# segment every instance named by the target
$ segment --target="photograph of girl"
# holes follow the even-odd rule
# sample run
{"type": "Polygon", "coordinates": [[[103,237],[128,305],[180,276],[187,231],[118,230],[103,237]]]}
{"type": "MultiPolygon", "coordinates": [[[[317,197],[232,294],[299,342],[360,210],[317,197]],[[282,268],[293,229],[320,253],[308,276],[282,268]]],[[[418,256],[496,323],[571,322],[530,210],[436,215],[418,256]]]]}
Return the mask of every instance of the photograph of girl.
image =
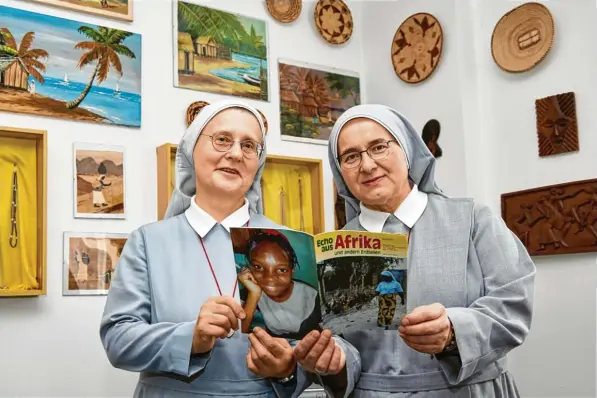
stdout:
{"type": "Polygon", "coordinates": [[[231,233],[237,269],[240,295],[243,308],[247,316],[242,322],[242,333],[250,333],[256,326],[263,327],[271,336],[295,339],[301,339],[312,330],[321,330],[321,312],[319,295],[317,287],[317,275],[316,264],[312,249],[313,241],[310,235],[298,231],[251,228],[232,228],[231,233]]]}

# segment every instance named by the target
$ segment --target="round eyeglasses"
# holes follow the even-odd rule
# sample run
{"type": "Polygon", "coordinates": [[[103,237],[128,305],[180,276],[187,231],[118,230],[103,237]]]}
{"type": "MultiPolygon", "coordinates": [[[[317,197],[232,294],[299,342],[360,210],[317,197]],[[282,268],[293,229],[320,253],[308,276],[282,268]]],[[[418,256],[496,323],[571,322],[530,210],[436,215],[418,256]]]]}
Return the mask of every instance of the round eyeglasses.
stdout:
{"type": "Polygon", "coordinates": [[[349,150],[341,155],[337,158],[341,167],[345,169],[351,169],[357,167],[361,164],[362,158],[362,154],[366,152],[373,160],[380,160],[386,158],[390,152],[389,148],[389,144],[397,140],[389,140],[375,143],[371,145],[366,149],[361,151],[349,150]]]}
{"type": "Polygon", "coordinates": [[[212,142],[213,148],[220,152],[225,152],[231,149],[235,142],[239,142],[242,152],[245,158],[252,159],[260,157],[263,150],[263,146],[259,143],[253,140],[247,140],[237,141],[232,139],[228,134],[222,133],[217,133],[213,135],[200,134],[200,138],[202,136],[209,137],[212,142]]]}

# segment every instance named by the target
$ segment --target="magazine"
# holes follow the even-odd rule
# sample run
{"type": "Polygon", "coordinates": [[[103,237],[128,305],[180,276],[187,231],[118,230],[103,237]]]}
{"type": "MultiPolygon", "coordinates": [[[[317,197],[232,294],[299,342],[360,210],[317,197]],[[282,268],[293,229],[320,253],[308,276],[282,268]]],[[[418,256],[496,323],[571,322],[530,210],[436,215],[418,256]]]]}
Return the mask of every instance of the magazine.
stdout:
{"type": "Polygon", "coordinates": [[[236,265],[241,303],[247,315],[241,326],[242,333],[250,333],[254,327],[260,326],[276,337],[300,339],[313,330],[331,329],[337,335],[371,329],[396,329],[405,313],[407,281],[406,260],[409,236],[402,234],[376,233],[364,231],[334,231],[313,235],[296,230],[246,227],[230,228],[236,265]]]}

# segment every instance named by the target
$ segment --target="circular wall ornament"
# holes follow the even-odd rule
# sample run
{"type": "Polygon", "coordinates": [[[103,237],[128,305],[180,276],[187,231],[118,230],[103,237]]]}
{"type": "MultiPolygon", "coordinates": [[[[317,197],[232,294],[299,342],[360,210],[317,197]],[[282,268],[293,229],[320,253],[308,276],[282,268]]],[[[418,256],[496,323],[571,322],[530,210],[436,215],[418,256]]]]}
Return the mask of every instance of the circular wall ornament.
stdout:
{"type": "Polygon", "coordinates": [[[314,17],[316,26],[321,36],[327,41],[332,44],[343,44],[349,40],[353,31],[353,21],[351,12],[347,5],[341,0],[318,0],[314,12],[314,17]]]}
{"type": "Polygon", "coordinates": [[[440,23],[433,15],[426,13],[418,13],[408,17],[398,28],[393,38],[391,48],[391,58],[394,69],[398,77],[402,80],[408,83],[418,83],[428,78],[436,68],[439,63],[441,57],[443,46],[443,31],[440,23]]]}
{"type": "Polygon", "coordinates": [[[290,23],[296,20],[300,15],[302,8],[302,0],[266,0],[266,4],[268,12],[273,18],[280,22],[285,23],[290,23]]]}

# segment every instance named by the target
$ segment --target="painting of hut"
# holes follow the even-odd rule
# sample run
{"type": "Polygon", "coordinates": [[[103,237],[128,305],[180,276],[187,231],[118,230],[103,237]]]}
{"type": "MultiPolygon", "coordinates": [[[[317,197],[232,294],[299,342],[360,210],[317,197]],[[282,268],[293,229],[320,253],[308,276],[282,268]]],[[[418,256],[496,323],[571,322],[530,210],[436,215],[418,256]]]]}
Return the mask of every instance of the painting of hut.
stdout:
{"type": "Polygon", "coordinates": [[[282,59],[278,62],[280,90],[281,135],[282,140],[306,142],[327,145],[333,124],[344,111],[353,106],[360,104],[360,80],[358,74],[354,72],[344,71],[282,59]]]}
{"type": "Polygon", "coordinates": [[[27,90],[28,86],[29,73],[26,67],[20,59],[15,57],[0,57],[0,86],[17,89],[27,90]]]}
{"type": "Polygon", "coordinates": [[[174,85],[177,87],[219,94],[269,101],[268,73],[267,29],[265,21],[184,1],[175,1],[175,30],[176,44],[174,85]]]}

